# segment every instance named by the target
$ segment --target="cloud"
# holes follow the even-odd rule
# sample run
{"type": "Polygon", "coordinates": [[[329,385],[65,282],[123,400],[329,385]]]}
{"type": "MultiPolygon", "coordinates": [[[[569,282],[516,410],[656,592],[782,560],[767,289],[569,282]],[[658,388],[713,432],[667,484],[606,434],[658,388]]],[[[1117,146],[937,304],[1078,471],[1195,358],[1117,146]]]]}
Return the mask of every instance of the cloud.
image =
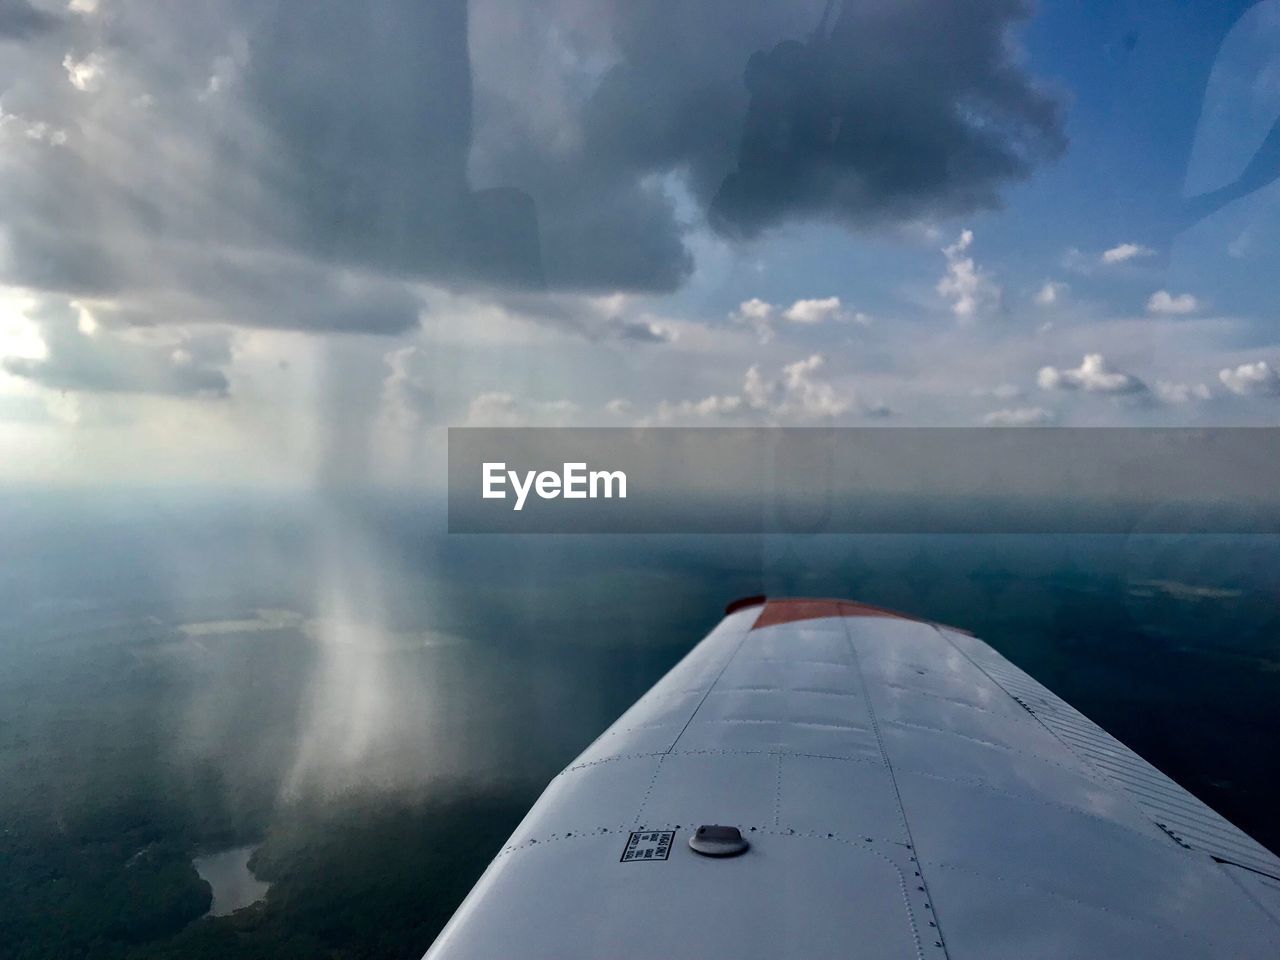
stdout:
{"type": "Polygon", "coordinates": [[[748,321],[759,320],[766,320],[772,317],[776,309],[773,305],[758,298],[753,298],[740,304],[738,310],[738,316],[748,321]]]}
{"type": "Polygon", "coordinates": [[[978,388],[973,391],[973,397],[989,397],[1001,400],[1011,400],[1021,398],[1025,392],[1015,384],[1005,383],[992,388],[978,388]]]}
{"type": "Polygon", "coordinates": [[[731,316],[734,321],[747,325],[756,331],[762,342],[769,342],[775,334],[775,321],[779,320],[802,326],[813,326],[832,321],[852,323],[862,326],[869,326],[873,320],[865,313],[847,308],[837,295],[825,298],[799,299],[787,307],[777,306],[755,297],[743,302],[731,316]]]}
{"type": "Polygon", "coordinates": [[[219,332],[199,334],[171,328],[164,331],[117,331],[101,327],[86,308],[76,303],[59,304],[46,300],[33,311],[30,318],[36,323],[45,348],[43,357],[9,356],[0,359],[0,370],[52,390],[87,393],[119,393],[222,397],[228,394],[229,384],[225,371],[231,360],[229,335],[219,332]]]}
{"type": "Polygon", "coordinates": [[[713,395],[696,401],[681,401],[677,403],[662,401],[658,404],[657,421],[664,423],[694,419],[698,420],[731,418],[748,409],[741,395],[713,395]]]}
{"type": "Polygon", "coordinates": [[[1079,391],[1098,393],[1116,396],[1131,396],[1149,393],[1146,384],[1134,375],[1111,369],[1102,354],[1095,353],[1085,355],[1080,366],[1074,369],[1061,369],[1051,366],[1045,366],[1038,373],[1037,382],[1041,389],[1079,391]]]}
{"type": "Polygon", "coordinates": [[[977,267],[973,258],[967,255],[974,239],[972,231],[966,229],[960,235],[956,242],[942,249],[947,262],[946,272],[936,285],[937,294],[950,301],[952,312],[961,323],[968,323],[998,308],[1001,302],[1002,290],[986,273],[977,267]]]}
{"type": "MultiPolygon", "coordinates": [[[[25,80],[5,90],[6,111],[56,130],[71,130],[57,158],[37,149],[6,150],[6,190],[0,204],[6,242],[0,272],[10,283],[73,296],[111,296],[154,323],[188,319],[172,300],[239,325],[256,325],[276,314],[299,315],[287,293],[267,300],[256,264],[293,263],[296,270],[364,276],[383,288],[423,281],[470,289],[672,289],[692,268],[671,198],[661,182],[612,152],[606,172],[587,169],[600,157],[584,151],[572,158],[525,150],[517,137],[504,147],[523,187],[504,180],[479,183],[470,169],[475,134],[475,80],[468,55],[467,2],[458,0],[429,4],[390,0],[374,15],[366,8],[341,4],[322,11],[300,0],[283,0],[264,11],[236,2],[217,3],[197,16],[160,5],[114,5],[108,43],[99,49],[10,46],[5,55],[9,72],[25,80]]],[[[345,321],[322,308],[286,325],[354,329],[382,308],[352,299],[345,321]]],[[[502,123],[516,130],[513,106],[502,123]]]]}
{"type": "Polygon", "coordinates": [[[1036,380],[1041,389],[1095,393],[1147,403],[1157,401],[1171,405],[1185,405],[1210,399],[1211,394],[1207,385],[1182,383],[1159,380],[1152,389],[1136,375],[1113,369],[1101,353],[1085,355],[1080,366],[1073,369],[1061,369],[1051,366],[1042,367],[1036,380]]]}
{"type": "Polygon", "coordinates": [[[803,220],[836,221],[855,228],[891,226],[996,207],[1003,189],[1065,149],[1061,106],[1039,88],[1012,54],[1010,32],[1029,12],[1018,2],[978,0],[963,11],[939,13],[918,0],[884,8],[848,2],[815,34],[816,7],[779,5],[771,0],[709,0],[692,8],[679,0],[620,5],[597,0],[557,0],[523,7],[494,0],[474,0],[470,12],[476,117],[472,166],[488,181],[518,187],[536,200],[547,280],[598,285],[602,275],[649,274],[650,288],[670,288],[687,276],[691,264],[669,191],[646,189],[645,184],[676,181],[697,223],[704,217],[725,237],[750,237],[771,226],[803,220]],[[885,109],[906,102],[910,110],[885,109]]]}
{"type": "Polygon", "coordinates": [[[61,22],[58,17],[34,6],[26,0],[0,0],[0,38],[21,40],[50,32],[57,28],[61,22]]]}
{"type": "Polygon", "coordinates": [[[1219,378],[1223,385],[1233,393],[1243,396],[1280,396],[1280,375],[1264,360],[1251,363],[1245,363],[1233,368],[1222,369],[1219,374],[1219,378]]]}
{"type": "Polygon", "coordinates": [[[820,419],[837,417],[851,410],[856,402],[851,396],[841,394],[828,382],[816,376],[825,364],[825,358],[818,353],[807,358],[787,365],[783,367],[781,385],[783,400],[779,409],[781,413],[794,412],[802,419],[820,419]]]}
{"type": "Polygon", "coordinates": [[[643,343],[666,343],[674,339],[674,334],[666,327],[659,323],[651,321],[623,321],[617,327],[617,339],[643,343]]]}
{"type": "MultiPolygon", "coordinates": [[[[1027,178],[1038,164],[1060,155],[1066,144],[1060,104],[1036,85],[1016,60],[1008,33],[1030,10],[1024,3],[990,0],[953,7],[908,0],[893,4],[843,3],[831,22],[823,21],[816,31],[793,24],[790,38],[777,37],[747,58],[742,76],[749,98],[732,172],[719,185],[711,205],[713,222],[724,233],[747,236],[788,220],[816,218],[860,226],[941,218],[997,207],[1002,186],[1027,178]]],[[[698,43],[671,43],[666,30],[647,29],[653,63],[639,69],[643,76],[662,71],[688,84],[691,95],[678,113],[644,125],[683,129],[707,116],[705,51],[698,43]]],[[[716,6],[720,18],[734,18],[734,35],[749,34],[750,21],[766,3],[740,1],[716,6]]],[[[724,158],[723,144],[708,144],[691,155],[697,184],[715,180],[704,168],[718,169],[724,158]]],[[[677,0],[643,5],[661,23],[676,22],[677,0]]],[[[639,124],[642,118],[624,113],[623,120],[639,124]]]]}
{"type": "Polygon", "coordinates": [[[22,116],[6,112],[0,102],[0,132],[10,131],[15,132],[27,140],[52,146],[62,146],[67,142],[68,134],[65,129],[55,127],[46,121],[28,119],[22,116]]]}
{"type": "Polygon", "coordinates": [[[1051,411],[1042,407],[1020,407],[996,410],[988,413],[982,419],[983,424],[987,426],[1024,426],[1045,425],[1054,422],[1056,418],[1055,414],[1051,411]]]}
{"type": "Polygon", "coordinates": [[[1164,315],[1185,315],[1195,312],[1200,308],[1200,304],[1196,297],[1189,293],[1174,295],[1165,290],[1159,290],[1152,294],[1147,303],[1148,312],[1164,315]]]}
{"type": "Polygon", "coordinates": [[[1211,396],[1209,388],[1204,384],[1187,384],[1162,381],[1157,381],[1155,388],[1155,394],[1162,401],[1168,404],[1179,405],[1208,400],[1211,396]]]}
{"type": "Polygon", "coordinates": [[[827,298],[819,299],[806,299],[798,300],[783,312],[782,317],[791,322],[801,324],[818,324],[839,317],[842,311],[842,305],[839,297],[832,296],[827,298]]]}
{"type": "Polygon", "coordinates": [[[1122,243],[1103,252],[1100,259],[1103,264],[1114,265],[1128,262],[1135,259],[1148,257],[1154,255],[1155,251],[1148,247],[1134,243],[1122,243]]]}
{"type": "Polygon", "coordinates": [[[741,303],[736,311],[729,316],[731,320],[748,326],[755,331],[761,343],[768,343],[773,339],[774,333],[773,320],[777,311],[776,306],[758,298],[752,298],[741,303]]]}
{"type": "Polygon", "coordinates": [[[407,346],[387,353],[384,358],[388,369],[387,375],[383,382],[383,412],[394,428],[411,434],[426,422],[436,401],[436,392],[428,381],[421,364],[422,355],[418,346],[407,346]]]}
{"type": "Polygon", "coordinates": [[[71,53],[66,54],[62,62],[64,68],[71,85],[81,92],[98,92],[101,88],[103,79],[105,63],[104,59],[100,53],[94,52],[81,59],[77,60],[71,53]]]}
{"type": "Polygon", "coordinates": [[[779,376],[768,378],[756,364],[746,370],[740,392],[736,394],[714,395],[695,401],[663,402],[659,404],[656,420],[664,423],[687,420],[743,418],[773,423],[781,422],[806,423],[834,420],[853,413],[869,417],[885,417],[893,413],[884,403],[865,403],[853,391],[840,389],[821,375],[827,360],[821,353],[812,355],[782,366],[779,376]]]}
{"type": "MultiPolygon", "coordinates": [[[[816,38],[811,11],[764,0],[712,0],[693,10],[675,0],[625,5],[599,0],[512,4],[496,0],[385,0],[374,15],[365,5],[279,0],[265,6],[222,0],[193,13],[179,5],[113,4],[101,23],[90,0],[72,2],[64,19],[21,0],[0,0],[0,31],[11,37],[65,27],[73,42],[6,44],[6,108],[43,134],[17,149],[6,143],[1,281],[66,296],[110,299],[140,323],[184,323],[194,316],[242,325],[389,332],[413,322],[411,287],[426,283],[457,290],[671,291],[688,279],[694,266],[690,237],[711,219],[725,235],[743,236],[783,221],[814,219],[877,227],[996,206],[1001,192],[1063,148],[1061,112],[1011,53],[1010,32],[1029,12],[1011,0],[977,0],[964,11],[922,14],[923,0],[880,10],[848,2],[816,38]],[[295,279],[332,272],[366,279],[366,287],[326,303],[309,282],[270,284],[265,265],[291,263],[295,279]],[[788,86],[807,65],[818,67],[813,90],[788,86]],[[782,155],[767,146],[783,128],[794,132],[782,155]],[[387,303],[396,284],[408,290],[393,311],[387,303]],[[301,309],[289,289],[312,302],[301,309]]],[[[623,339],[652,339],[656,331],[623,327],[623,339]]]]}
{"type": "Polygon", "coordinates": [[[466,418],[466,425],[488,427],[563,426],[570,422],[579,409],[578,405],[568,400],[542,401],[519,399],[504,390],[479,394],[470,402],[466,418]]]}
{"type": "Polygon", "coordinates": [[[1055,281],[1046,281],[1033,298],[1037,305],[1044,307],[1053,306],[1065,297],[1069,289],[1067,284],[1055,281]]]}

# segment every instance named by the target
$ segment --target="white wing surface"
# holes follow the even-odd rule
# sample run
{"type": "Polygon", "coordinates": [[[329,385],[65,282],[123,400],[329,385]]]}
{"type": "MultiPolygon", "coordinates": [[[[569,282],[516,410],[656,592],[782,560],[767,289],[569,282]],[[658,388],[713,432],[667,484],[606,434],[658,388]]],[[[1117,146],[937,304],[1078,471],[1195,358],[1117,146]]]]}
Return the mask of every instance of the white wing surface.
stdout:
{"type": "Polygon", "coordinates": [[[949,958],[956,960],[1051,958],[1280,958],[1280,860],[980,641],[961,632],[842,600],[760,600],[732,610],[712,633],[551,783],[426,955],[433,960],[468,958],[949,958]],[[750,846],[738,857],[704,857],[688,845],[700,826],[734,826],[750,846]]]}

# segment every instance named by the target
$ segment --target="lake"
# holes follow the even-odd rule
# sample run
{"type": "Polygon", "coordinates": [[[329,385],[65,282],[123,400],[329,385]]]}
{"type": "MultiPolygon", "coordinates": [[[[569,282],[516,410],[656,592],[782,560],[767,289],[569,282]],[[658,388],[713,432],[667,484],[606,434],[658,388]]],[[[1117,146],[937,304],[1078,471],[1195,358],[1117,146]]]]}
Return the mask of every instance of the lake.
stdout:
{"type": "Polygon", "coordinates": [[[193,862],[201,878],[208,882],[212,888],[213,897],[208,916],[223,916],[263,899],[270,885],[255,878],[249,868],[248,863],[255,846],[243,846],[215,853],[195,857],[193,862]]]}

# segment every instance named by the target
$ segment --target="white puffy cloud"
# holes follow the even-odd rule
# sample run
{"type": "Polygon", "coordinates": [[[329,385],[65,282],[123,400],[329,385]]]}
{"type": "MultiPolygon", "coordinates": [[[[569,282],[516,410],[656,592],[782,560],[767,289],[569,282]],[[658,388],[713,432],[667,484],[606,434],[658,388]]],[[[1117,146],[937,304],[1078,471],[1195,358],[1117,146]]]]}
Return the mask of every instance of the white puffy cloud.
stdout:
{"type": "Polygon", "coordinates": [[[758,298],[752,298],[740,304],[738,314],[743,318],[749,320],[768,320],[773,314],[775,309],[773,305],[758,298]]]}
{"type": "Polygon", "coordinates": [[[762,342],[770,342],[775,332],[775,322],[780,321],[803,326],[814,326],[833,321],[848,322],[867,327],[872,319],[865,313],[849,309],[837,295],[824,298],[799,299],[786,307],[772,304],[759,298],[752,298],[742,302],[731,316],[733,320],[748,326],[756,331],[762,342]]]}
{"type": "Polygon", "coordinates": [[[960,235],[956,242],[942,249],[947,262],[946,271],[936,286],[937,293],[950,302],[952,312],[961,323],[968,323],[999,307],[1002,295],[1001,287],[993,281],[987,273],[979,268],[968,252],[973,242],[974,236],[971,230],[965,229],[960,235]]]}
{"type": "Polygon", "coordinates": [[[752,298],[741,303],[736,311],[731,315],[731,319],[747,326],[754,330],[762,343],[768,343],[774,337],[773,319],[777,310],[774,305],[758,298],[752,298]]]}
{"type": "Polygon", "coordinates": [[[790,322],[802,324],[815,324],[838,318],[842,312],[842,305],[839,297],[832,296],[820,299],[804,299],[798,300],[783,312],[783,317],[790,322]]]}
{"type": "Polygon", "coordinates": [[[745,374],[742,393],[747,403],[751,408],[759,410],[765,409],[770,403],[772,396],[776,389],[776,384],[766,380],[761,373],[758,365],[752,365],[745,374]]]}
{"type": "Polygon", "coordinates": [[[104,60],[101,54],[94,52],[79,60],[70,53],[66,54],[62,62],[69,81],[76,89],[82,92],[96,92],[101,89],[104,70],[104,60]]]}
{"type": "Polygon", "coordinates": [[[1052,306],[1060,302],[1065,296],[1069,288],[1067,284],[1056,281],[1046,281],[1034,297],[1035,303],[1040,306],[1052,306]]]}
{"type": "Polygon", "coordinates": [[[1143,394],[1149,392],[1146,384],[1136,376],[1110,368],[1102,353],[1085,354],[1080,366],[1073,369],[1061,369],[1051,366],[1044,366],[1038,373],[1037,382],[1042,390],[1075,390],[1119,396],[1143,394]]]}
{"type": "Polygon", "coordinates": [[[1155,251],[1148,247],[1134,243],[1122,243],[1103,252],[1101,259],[1102,263],[1109,265],[1121,264],[1135,259],[1148,257],[1154,255],[1155,251]]]}
{"type": "Polygon", "coordinates": [[[1174,295],[1165,290],[1159,290],[1152,294],[1147,303],[1148,312],[1164,315],[1186,315],[1197,311],[1200,307],[1200,303],[1196,297],[1189,293],[1174,295]]]}
{"type": "Polygon", "coordinates": [[[1054,422],[1056,418],[1055,413],[1045,408],[1036,406],[1000,409],[987,413],[983,418],[982,422],[988,426],[1024,426],[1045,425],[1054,422]]]}
{"type": "Polygon", "coordinates": [[[656,421],[665,423],[692,419],[748,418],[768,422],[809,422],[833,420],[851,413],[872,417],[889,416],[892,411],[882,403],[862,402],[853,391],[840,389],[821,375],[827,361],[822,354],[814,354],[783,366],[777,377],[767,377],[757,364],[750,366],[745,373],[741,389],[737,394],[713,395],[695,401],[663,402],[658,405],[656,421]]]}
{"type": "Polygon", "coordinates": [[[820,419],[840,416],[854,407],[855,403],[853,396],[839,393],[832,384],[815,376],[825,364],[825,358],[820,354],[814,354],[809,357],[784,366],[782,371],[781,388],[784,399],[778,412],[784,413],[793,412],[803,419],[820,419]]]}
{"type": "Polygon", "coordinates": [[[1252,363],[1246,363],[1233,368],[1222,369],[1219,374],[1219,379],[1226,388],[1237,395],[1246,396],[1280,396],[1280,374],[1265,361],[1259,361],[1252,363]]]}
{"type": "MultiPolygon", "coordinates": [[[[696,401],[681,401],[677,402],[661,401],[658,405],[655,420],[659,423],[677,423],[692,420],[701,420],[729,418],[741,413],[744,409],[743,397],[735,395],[713,395],[696,401]]],[[[652,421],[645,419],[640,421],[640,426],[649,425],[652,421]]]]}

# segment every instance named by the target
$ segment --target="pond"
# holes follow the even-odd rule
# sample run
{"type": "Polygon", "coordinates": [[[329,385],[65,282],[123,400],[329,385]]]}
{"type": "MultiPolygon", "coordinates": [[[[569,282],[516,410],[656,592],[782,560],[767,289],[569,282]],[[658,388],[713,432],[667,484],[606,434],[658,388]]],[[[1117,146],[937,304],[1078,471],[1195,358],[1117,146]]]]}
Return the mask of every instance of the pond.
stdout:
{"type": "Polygon", "coordinates": [[[255,846],[243,846],[194,858],[194,865],[202,879],[206,880],[212,887],[213,897],[208,916],[219,916],[231,913],[264,898],[268,889],[268,884],[254,877],[247,864],[255,846]]]}

